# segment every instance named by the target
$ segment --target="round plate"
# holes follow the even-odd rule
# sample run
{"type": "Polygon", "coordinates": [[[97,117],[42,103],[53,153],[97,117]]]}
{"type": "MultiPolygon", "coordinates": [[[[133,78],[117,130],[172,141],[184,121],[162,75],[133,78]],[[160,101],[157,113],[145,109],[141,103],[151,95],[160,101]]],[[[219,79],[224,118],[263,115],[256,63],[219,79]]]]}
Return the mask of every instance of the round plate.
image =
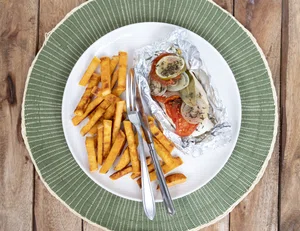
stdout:
{"type": "MultiPolygon", "coordinates": [[[[134,50],[160,40],[168,36],[172,31],[176,29],[176,26],[163,23],[139,23],[126,26],[113,31],[100,38],[84,52],[75,65],[68,79],[65,89],[62,105],[62,120],[65,137],[70,150],[79,165],[89,177],[99,185],[109,191],[121,197],[133,200],[141,201],[142,197],[141,190],[135,181],[131,179],[129,174],[113,182],[109,177],[114,171],[112,169],[105,175],[96,172],[90,173],[85,144],[85,137],[80,136],[80,129],[85,125],[87,121],[85,121],[78,126],[73,126],[71,119],[74,115],[73,112],[77,105],[85,89],[78,84],[89,64],[91,60],[95,55],[99,57],[104,56],[112,56],[116,54],[121,50],[128,52],[129,68],[132,67],[134,50]]],[[[217,52],[215,48],[198,35],[188,30],[188,39],[197,47],[201,54],[202,59],[212,77],[212,83],[217,90],[222,101],[227,110],[233,132],[233,138],[229,144],[217,149],[212,149],[197,157],[187,156],[175,150],[174,155],[179,155],[184,161],[183,165],[172,171],[184,173],[187,177],[187,181],[183,184],[175,186],[170,188],[170,193],[173,199],[187,195],[198,189],[205,184],[215,176],[225,164],[233,150],[237,140],[240,127],[241,115],[241,107],[240,98],[237,85],[233,75],[228,65],[221,55],[217,52]]],[[[156,190],[156,184],[153,183],[153,189],[155,193],[155,199],[161,201],[161,196],[160,191],[156,190]]]]}
{"type": "MultiPolygon", "coordinates": [[[[158,0],[112,0],[108,1],[98,0],[91,0],[75,9],[49,33],[45,42],[30,68],[24,94],[22,113],[22,132],[25,143],[39,176],[51,193],[77,215],[89,222],[107,229],[126,231],[127,230],[180,230],[199,229],[220,219],[230,212],[253,188],[262,176],[275,144],[278,122],[276,93],[265,57],[251,34],[230,15],[210,0],[188,0],[184,1],[158,0]],[[88,176],[77,163],[69,149],[63,132],[61,111],[63,94],[69,75],[79,58],[93,43],[106,34],[125,25],[147,21],[164,22],[184,27],[197,34],[210,43],[223,57],[231,68],[238,86],[241,98],[242,114],[240,133],[234,150],[225,165],[217,175],[201,188],[186,196],[175,200],[176,216],[167,216],[163,203],[156,203],[156,215],[154,221],[149,221],[144,214],[142,203],[122,198],[111,193],[101,187],[88,176]]],[[[215,76],[213,72],[219,67],[215,67],[209,71],[215,76]]]]}

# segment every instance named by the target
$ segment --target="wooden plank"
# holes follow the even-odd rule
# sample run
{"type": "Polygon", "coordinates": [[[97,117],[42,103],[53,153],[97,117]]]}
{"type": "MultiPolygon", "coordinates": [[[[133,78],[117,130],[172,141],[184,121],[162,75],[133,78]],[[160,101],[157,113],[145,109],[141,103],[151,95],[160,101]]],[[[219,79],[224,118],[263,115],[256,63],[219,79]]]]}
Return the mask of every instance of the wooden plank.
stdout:
{"type": "MultiPolygon", "coordinates": [[[[278,191],[279,169],[279,139],[278,139],[271,159],[262,179],[252,192],[234,209],[230,216],[230,230],[254,230],[252,231],[270,230],[274,231],[278,230],[278,191]]],[[[281,35],[281,0],[265,1],[246,1],[236,0],[235,5],[235,16],[245,27],[251,31],[266,56],[273,75],[273,78],[278,95],[280,96],[280,64],[281,35]]],[[[278,99],[278,103],[280,103],[280,97],[278,99]]]]}
{"type": "Polygon", "coordinates": [[[282,112],[283,118],[282,129],[281,176],[280,199],[280,230],[286,230],[290,231],[295,230],[300,230],[300,162],[299,130],[300,128],[300,106],[299,104],[300,94],[299,90],[300,82],[299,74],[300,70],[300,46],[299,42],[300,26],[300,17],[299,19],[300,4],[299,0],[291,0],[289,1],[283,1],[283,20],[282,43],[282,112]]]}
{"type": "MultiPolygon", "coordinates": [[[[203,229],[200,230],[203,231],[228,231],[229,229],[229,215],[228,215],[216,223],[207,227],[203,229]]],[[[214,2],[218,4],[220,6],[227,11],[232,14],[233,12],[233,0],[214,0],[214,2]]]]}
{"type": "Polygon", "coordinates": [[[35,54],[36,49],[38,0],[28,0],[25,5],[19,1],[16,0],[12,1],[0,1],[0,105],[0,126],[1,130],[0,137],[0,230],[32,230],[33,178],[33,167],[28,153],[25,147],[21,133],[21,107],[22,103],[24,86],[28,70],[35,54]]]}
{"type": "Polygon", "coordinates": [[[34,216],[35,228],[36,230],[51,231],[65,231],[69,230],[76,231],[81,231],[82,223],[81,219],[75,215],[66,207],[58,200],[50,194],[44,185],[40,180],[36,172],[35,181],[35,193],[34,216]]]}
{"type": "Polygon", "coordinates": [[[233,6],[234,0],[213,0],[214,2],[227,11],[232,14],[233,12],[233,6]]]}
{"type": "MultiPolygon", "coordinates": [[[[67,209],[66,207],[50,194],[43,184],[39,179],[36,172],[35,183],[35,194],[34,215],[36,230],[40,230],[47,231],[47,230],[60,231],[70,230],[75,231],[82,231],[82,220],[67,209]]],[[[55,27],[55,26],[60,20],[64,18],[67,13],[84,1],[82,0],[66,0],[68,1],[54,0],[51,1],[47,0],[40,0],[40,10],[39,33],[39,47],[41,47],[43,43],[45,38],[45,34],[55,27]]]]}

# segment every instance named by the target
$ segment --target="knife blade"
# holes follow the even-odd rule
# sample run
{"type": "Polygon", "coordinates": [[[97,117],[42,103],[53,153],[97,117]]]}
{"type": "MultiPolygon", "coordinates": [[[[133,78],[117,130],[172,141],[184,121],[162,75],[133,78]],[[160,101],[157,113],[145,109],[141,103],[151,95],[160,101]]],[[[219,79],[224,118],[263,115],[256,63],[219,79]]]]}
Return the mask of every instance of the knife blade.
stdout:
{"type": "MultiPolygon", "coordinates": [[[[150,130],[148,121],[148,117],[145,112],[144,107],[143,100],[140,88],[138,84],[136,84],[136,104],[138,109],[143,131],[145,135],[145,139],[148,145],[151,158],[152,158],[154,165],[162,196],[166,209],[169,214],[173,215],[175,214],[175,210],[173,202],[166,183],[163,172],[160,165],[159,161],[158,156],[154,147],[153,141],[152,134],[150,130]]],[[[134,71],[132,70],[131,69],[130,74],[134,75],[134,71]]]]}

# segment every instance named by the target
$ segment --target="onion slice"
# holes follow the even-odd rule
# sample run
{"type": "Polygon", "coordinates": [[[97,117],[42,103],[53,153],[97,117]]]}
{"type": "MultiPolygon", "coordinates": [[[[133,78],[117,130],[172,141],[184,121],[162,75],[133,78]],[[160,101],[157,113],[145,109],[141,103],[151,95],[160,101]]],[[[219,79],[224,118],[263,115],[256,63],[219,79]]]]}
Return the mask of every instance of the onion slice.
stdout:
{"type": "Polygon", "coordinates": [[[167,86],[166,86],[155,80],[151,80],[150,83],[150,87],[151,95],[156,96],[162,96],[166,93],[167,89],[167,86]]]}
{"type": "Polygon", "coordinates": [[[167,88],[168,91],[179,91],[185,88],[189,85],[189,76],[185,73],[187,72],[183,72],[181,75],[181,78],[179,80],[178,79],[174,85],[169,85],[167,88]]]}

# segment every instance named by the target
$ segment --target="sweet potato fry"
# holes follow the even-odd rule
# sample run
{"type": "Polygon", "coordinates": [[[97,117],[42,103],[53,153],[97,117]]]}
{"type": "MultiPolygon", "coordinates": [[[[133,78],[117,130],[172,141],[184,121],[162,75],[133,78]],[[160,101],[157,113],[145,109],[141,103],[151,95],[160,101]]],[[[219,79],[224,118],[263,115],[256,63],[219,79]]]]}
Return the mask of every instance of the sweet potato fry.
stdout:
{"type": "Polygon", "coordinates": [[[120,101],[116,103],[116,107],[115,111],[113,127],[112,138],[112,139],[113,144],[115,140],[117,135],[119,132],[121,124],[123,110],[125,103],[125,101],[120,101]]]}
{"type": "Polygon", "coordinates": [[[91,119],[95,113],[96,111],[97,110],[93,110],[88,116],[89,119],[91,119]]]}
{"type": "MultiPolygon", "coordinates": [[[[150,174],[153,170],[154,171],[155,168],[153,163],[152,163],[148,165],[148,171],[150,174]]],[[[133,173],[131,176],[132,179],[135,179],[141,176],[141,173],[133,173]]],[[[164,164],[163,163],[160,159],[160,165],[164,164]]]]}
{"type": "Polygon", "coordinates": [[[100,118],[103,114],[104,114],[105,110],[101,108],[101,105],[99,105],[96,110],[96,113],[94,115],[88,122],[81,130],[80,132],[83,136],[87,134],[89,131],[95,124],[100,118]]]}
{"type": "Polygon", "coordinates": [[[113,73],[115,69],[118,64],[119,60],[119,56],[112,56],[110,63],[110,73],[112,74],[113,73]]]}
{"type": "MultiPolygon", "coordinates": [[[[167,166],[169,165],[164,164],[161,166],[162,168],[163,173],[165,174],[171,171],[182,164],[183,162],[181,158],[179,157],[174,157],[174,164],[171,166],[167,166]]],[[[151,181],[153,181],[157,179],[156,173],[157,172],[153,171],[149,174],[150,180],[151,181]]],[[[137,181],[138,184],[141,188],[141,179],[140,177],[137,181]]]]}
{"type": "Polygon", "coordinates": [[[114,103],[115,104],[111,104],[106,110],[103,116],[103,118],[108,120],[113,118],[115,114],[116,108],[116,104],[114,103]]]}
{"type": "Polygon", "coordinates": [[[175,147],[174,143],[172,142],[158,129],[153,121],[151,121],[150,120],[149,125],[151,132],[155,138],[159,141],[159,143],[163,145],[166,150],[170,153],[172,152],[175,147]]]}
{"type": "Polygon", "coordinates": [[[111,77],[110,66],[110,58],[106,57],[102,57],[104,58],[101,58],[101,64],[100,62],[101,69],[101,73],[102,91],[102,96],[103,96],[107,95],[111,93],[111,82],[110,75],[111,77]]]}
{"type": "Polygon", "coordinates": [[[160,157],[167,165],[172,166],[174,163],[174,159],[172,155],[171,155],[169,151],[167,151],[163,145],[155,138],[153,140],[155,149],[157,153],[160,157]]]}
{"type": "Polygon", "coordinates": [[[133,169],[133,173],[139,173],[140,171],[140,164],[137,151],[137,146],[135,142],[133,128],[132,130],[132,125],[130,121],[123,121],[124,129],[125,131],[128,144],[130,157],[133,169]]]}
{"type": "Polygon", "coordinates": [[[127,64],[128,56],[126,52],[119,51],[119,66],[118,85],[115,92],[117,96],[119,96],[125,91],[126,87],[126,80],[127,68],[127,64]]]}
{"type": "Polygon", "coordinates": [[[104,128],[103,123],[101,123],[98,128],[97,135],[97,160],[98,164],[100,164],[101,165],[103,161],[103,144],[104,132],[104,128]]]}
{"type": "Polygon", "coordinates": [[[92,96],[91,92],[94,86],[95,86],[99,83],[100,77],[101,76],[95,73],[94,73],[90,79],[90,81],[87,88],[86,88],[84,93],[81,98],[75,110],[74,109],[74,114],[79,116],[83,115],[88,105],[91,100],[92,96]]]}
{"type": "MultiPolygon", "coordinates": [[[[165,177],[168,188],[169,187],[185,182],[187,178],[184,174],[180,173],[173,173],[175,174],[171,174],[165,177]]],[[[160,189],[159,184],[157,187],[157,190],[160,189]]]]}
{"type": "Polygon", "coordinates": [[[110,120],[103,120],[104,132],[103,150],[103,158],[105,159],[109,153],[109,152],[111,148],[111,141],[112,125],[112,121],[110,120]]]}
{"type": "Polygon", "coordinates": [[[132,172],[132,166],[129,166],[125,168],[118,171],[114,173],[110,176],[110,179],[115,180],[116,180],[127,174],[132,172]]]}
{"type": "Polygon", "coordinates": [[[93,95],[97,97],[99,96],[102,97],[102,89],[97,86],[94,86],[91,91],[92,95],[93,95]]]}
{"type": "Polygon", "coordinates": [[[104,117],[102,116],[94,125],[89,131],[90,136],[91,135],[95,135],[97,133],[99,125],[103,122],[102,121],[101,119],[104,117]]]}
{"type": "Polygon", "coordinates": [[[123,147],[124,143],[125,145],[126,138],[123,132],[121,131],[119,131],[119,132],[114,143],[113,144],[111,149],[106,159],[99,172],[103,174],[108,173],[106,172],[110,169],[114,162],[117,157],[121,151],[123,147]]]}
{"type": "Polygon", "coordinates": [[[155,120],[152,116],[148,116],[148,121],[151,122],[155,122],[155,120]]]}
{"type": "Polygon", "coordinates": [[[108,94],[110,95],[106,95],[104,98],[104,101],[100,104],[101,108],[104,108],[102,109],[107,110],[108,107],[113,104],[118,100],[118,99],[119,98],[114,95],[113,94],[108,94]]]}
{"type": "MultiPolygon", "coordinates": [[[[118,179],[123,176],[127,174],[132,172],[132,166],[127,166],[129,167],[126,167],[116,172],[109,177],[114,180],[118,179]]],[[[146,158],[147,164],[148,166],[151,162],[151,158],[149,157],[146,158]]]]}
{"type": "Polygon", "coordinates": [[[99,65],[101,61],[100,60],[98,57],[94,57],[90,63],[86,71],[81,79],[79,83],[79,85],[83,86],[87,86],[86,85],[89,81],[92,75],[95,71],[99,65]]]}
{"type": "Polygon", "coordinates": [[[96,158],[95,144],[95,140],[94,137],[86,137],[86,139],[85,143],[88,156],[89,168],[90,171],[92,172],[98,170],[98,166],[96,158]]]}
{"type": "Polygon", "coordinates": [[[115,85],[118,79],[119,71],[118,69],[113,73],[111,81],[111,88],[112,90],[115,85]]]}
{"type": "Polygon", "coordinates": [[[89,104],[86,110],[82,116],[74,116],[72,119],[73,125],[77,126],[80,122],[82,122],[96,107],[105,99],[102,97],[98,97],[96,98],[91,102],[89,104]]]}
{"type": "Polygon", "coordinates": [[[128,147],[127,147],[124,152],[121,156],[119,161],[117,165],[115,166],[114,170],[118,171],[126,167],[130,162],[130,158],[129,151],[128,147]]]}

